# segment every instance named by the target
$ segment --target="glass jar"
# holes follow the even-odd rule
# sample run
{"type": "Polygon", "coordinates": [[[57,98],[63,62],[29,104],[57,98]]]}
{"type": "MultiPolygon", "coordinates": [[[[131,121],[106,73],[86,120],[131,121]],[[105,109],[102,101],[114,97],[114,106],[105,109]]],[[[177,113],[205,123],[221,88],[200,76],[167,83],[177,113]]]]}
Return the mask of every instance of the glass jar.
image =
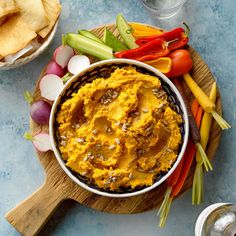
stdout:
{"type": "Polygon", "coordinates": [[[186,0],[142,0],[143,3],[150,13],[154,18],[163,19],[169,18],[175,15],[182,7],[186,0]]]}
{"type": "Polygon", "coordinates": [[[195,226],[195,236],[236,236],[236,205],[229,203],[218,203],[211,205],[204,210],[202,211],[197,220],[195,226]]]}

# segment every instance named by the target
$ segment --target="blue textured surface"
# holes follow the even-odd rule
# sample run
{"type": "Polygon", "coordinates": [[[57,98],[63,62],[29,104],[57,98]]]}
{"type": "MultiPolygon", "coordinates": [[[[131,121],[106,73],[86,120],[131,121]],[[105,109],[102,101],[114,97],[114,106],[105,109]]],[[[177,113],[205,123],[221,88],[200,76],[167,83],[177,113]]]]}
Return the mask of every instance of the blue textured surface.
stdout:
{"type": "Polygon", "coordinates": [[[194,223],[201,210],[209,204],[217,202],[236,202],[236,185],[235,158],[236,148],[235,144],[236,136],[235,128],[236,112],[236,82],[235,78],[236,72],[236,46],[235,42],[236,36],[236,16],[235,12],[236,2],[231,0],[189,0],[179,14],[170,20],[160,21],[152,20],[140,2],[135,0],[119,1],[100,0],[92,1],[62,0],[63,9],[60,24],[55,38],[49,49],[34,61],[18,69],[0,72],[0,135],[1,139],[0,156],[0,235],[6,236],[11,235],[19,235],[14,229],[4,218],[4,214],[38,188],[44,180],[44,175],[31,143],[24,140],[22,136],[29,126],[28,121],[29,108],[22,96],[24,89],[32,90],[40,72],[51,56],[53,51],[60,42],[61,33],[75,31],[79,28],[91,28],[102,24],[114,22],[117,13],[122,12],[129,21],[137,21],[154,24],[170,28],[175,26],[184,20],[190,25],[192,32],[191,44],[201,55],[211,69],[217,80],[222,96],[225,117],[232,125],[232,130],[224,132],[218,152],[214,160],[214,171],[205,175],[205,201],[203,205],[192,207],[191,202],[191,191],[187,192],[173,203],[167,224],[164,229],[158,229],[157,224],[156,211],[150,211],[145,213],[133,215],[114,215],[95,211],[79,205],[71,201],[64,202],[39,235],[53,235],[72,236],[76,235],[89,236],[101,235],[106,236],[111,235],[116,236],[120,235],[127,236],[157,235],[174,236],[188,236],[193,235],[194,223]]]}

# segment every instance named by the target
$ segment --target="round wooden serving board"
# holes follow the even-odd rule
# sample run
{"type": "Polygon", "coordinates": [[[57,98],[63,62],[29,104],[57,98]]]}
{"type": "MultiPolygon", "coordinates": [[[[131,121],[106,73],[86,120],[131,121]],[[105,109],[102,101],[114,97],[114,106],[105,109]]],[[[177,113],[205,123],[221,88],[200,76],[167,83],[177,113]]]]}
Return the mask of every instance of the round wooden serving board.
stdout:
{"type": "MultiPolygon", "coordinates": [[[[66,199],[72,199],[86,206],[102,211],[113,213],[136,213],[146,211],[155,208],[157,208],[162,201],[166,189],[166,185],[164,182],[162,185],[151,191],[142,195],[128,198],[113,198],[103,197],[92,193],[85,190],[72,181],[64,172],[54,156],[53,152],[41,153],[37,152],[38,157],[45,171],[46,175],[45,183],[38,190],[9,212],[6,216],[7,220],[23,235],[36,235],[61,202],[66,199]]],[[[191,74],[194,79],[205,92],[209,94],[214,79],[207,65],[193,48],[189,47],[188,49],[191,54],[194,63],[191,74]]],[[[210,139],[206,151],[209,158],[212,159],[217,149],[220,139],[221,130],[214,120],[211,128],[210,139]]],[[[42,126],[35,123],[31,119],[30,124],[32,135],[43,131],[48,131],[48,126],[42,126]]],[[[182,193],[191,187],[195,166],[193,165],[181,193],[182,193]]],[[[101,38],[105,25],[91,30],[101,38]]],[[[221,101],[219,92],[218,92],[216,105],[218,113],[221,113],[221,101]]],[[[34,94],[35,101],[41,99],[39,88],[37,83],[34,94]]],[[[117,35],[119,35],[115,25],[107,25],[107,27],[117,35]]],[[[186,85],[184,84],[186,92],[189,98],[190,102],[194,99],[186,85]]],[[[40,76],[38,82],[44,74],[44,70],[40,76]]]]}

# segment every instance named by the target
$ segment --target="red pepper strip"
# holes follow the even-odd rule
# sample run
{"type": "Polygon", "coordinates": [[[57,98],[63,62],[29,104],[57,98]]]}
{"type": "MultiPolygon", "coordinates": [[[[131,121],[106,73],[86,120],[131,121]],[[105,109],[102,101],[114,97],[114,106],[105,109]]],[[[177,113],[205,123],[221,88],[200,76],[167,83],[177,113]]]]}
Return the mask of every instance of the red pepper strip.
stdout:
{"type": "Polygon", "coordinates": [[[170,50],[171,51],[172,51],[182,48],[188,43],[189,39],[186,35],[185,33],[182,33],[178,39],[179,40],[172,42],[174,43],[169,44],[169,46],[168,46],[170,50]]]}
{"type": "Polygon", "coordinates": [[[166,41],[170,41],[176,38],[184,32],[184,29],[180,27],[167,32],[163,32],[163,33],[158,35],[145,37],[137,39],[135,42],[139,45],[140,45],[140,46],[149,42],[154,39],[161,38],[165,39],[166,41]]]}
{"type": "Polygon", "coordinates": [[[126,50],[121,52],[114,53],[117,58],[124,58],[136,60],[141,61],[147,61],[156,59],[167,55],[170,51],[168,48],[168,44],[167,44],[166,40],[162,39],[155,39],[135,49],[126,50]]]}
{"type": "Polygon", "coordinates": [[[168,42],[173,40],[177,40],[168,45],[168,47],[170,50],[171,51],[181,48],[187,44],[189,40],[189,39],[184,29],[179,27],[167,32],[165,32],[161,34],[156,36],[144,37],[136,40],[135,42],[140,46],[145,44],[155,39],[159,39],[162,38],[166,40],[168,42]]]}

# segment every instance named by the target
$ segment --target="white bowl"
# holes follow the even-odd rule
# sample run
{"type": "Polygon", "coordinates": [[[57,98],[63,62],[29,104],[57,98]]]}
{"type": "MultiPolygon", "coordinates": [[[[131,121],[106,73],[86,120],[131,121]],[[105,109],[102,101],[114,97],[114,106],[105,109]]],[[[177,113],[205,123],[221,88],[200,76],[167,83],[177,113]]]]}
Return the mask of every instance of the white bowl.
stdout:
{"type": "Polygon", "coordinates": [[[141,62],[136,61],[127,59],[112,59],[98,62],[91,65],[87,68],[78,74],[73,76],[66,84],[54,102],[51,112],[49,124],[50,141],[55,155],[60,165],[67,175],[76,183],[80,186],[89,191],[103,196],[110,197],[129,197],[138,195],[149,191],[155,188],[165,181],[173,172],[176,168],[182,158],[185,151],[188,139],[189,133],[189,126],[188,117],[185,105],[183,100],[180,94],[175,86],[166,76],[156,69],[148,65],[141,62]],[[162,86],[167,93],[171,94],[171,98],[174,102],[178,111],[182,116],[183,120],[182,129],[182,140],[183,140],[177,159],[171,169],[165,174],[160,178],[155,181],[153,185],[144,188],[139,190],[119,193],[102,190],[88,184],[82,180],[77,177],[65,164],[62,158],[59,150],[57,146],[56,134],[55,129],[55,120],[58,109],[61,101],[69,98],[73,92],[76,87],[77,89],[87,82],[91,82],[93,80],[87,81],[89,77],[88,74],[92,76],[97,73],[102,73],[106,67],[108,69],[114,66],[118,65],[122,66],[132,65],[144,70],[159,77],[162,82],[162,86]]]}
{"type": "Polygon", "coordinates": [[[13,62],[1,62],[0,60],[0,70],[7,70],[15,68],[23,65],[26,64],[31,61],[38,57],[44,50],[48,47],[52,40],[55,35],[58,25],[59,17],[58,19],[51,31],[43,41],[43,42],[39,48],[31,54],[27,56],[24,57],[24,56],[18,59],[13,62]]]}

